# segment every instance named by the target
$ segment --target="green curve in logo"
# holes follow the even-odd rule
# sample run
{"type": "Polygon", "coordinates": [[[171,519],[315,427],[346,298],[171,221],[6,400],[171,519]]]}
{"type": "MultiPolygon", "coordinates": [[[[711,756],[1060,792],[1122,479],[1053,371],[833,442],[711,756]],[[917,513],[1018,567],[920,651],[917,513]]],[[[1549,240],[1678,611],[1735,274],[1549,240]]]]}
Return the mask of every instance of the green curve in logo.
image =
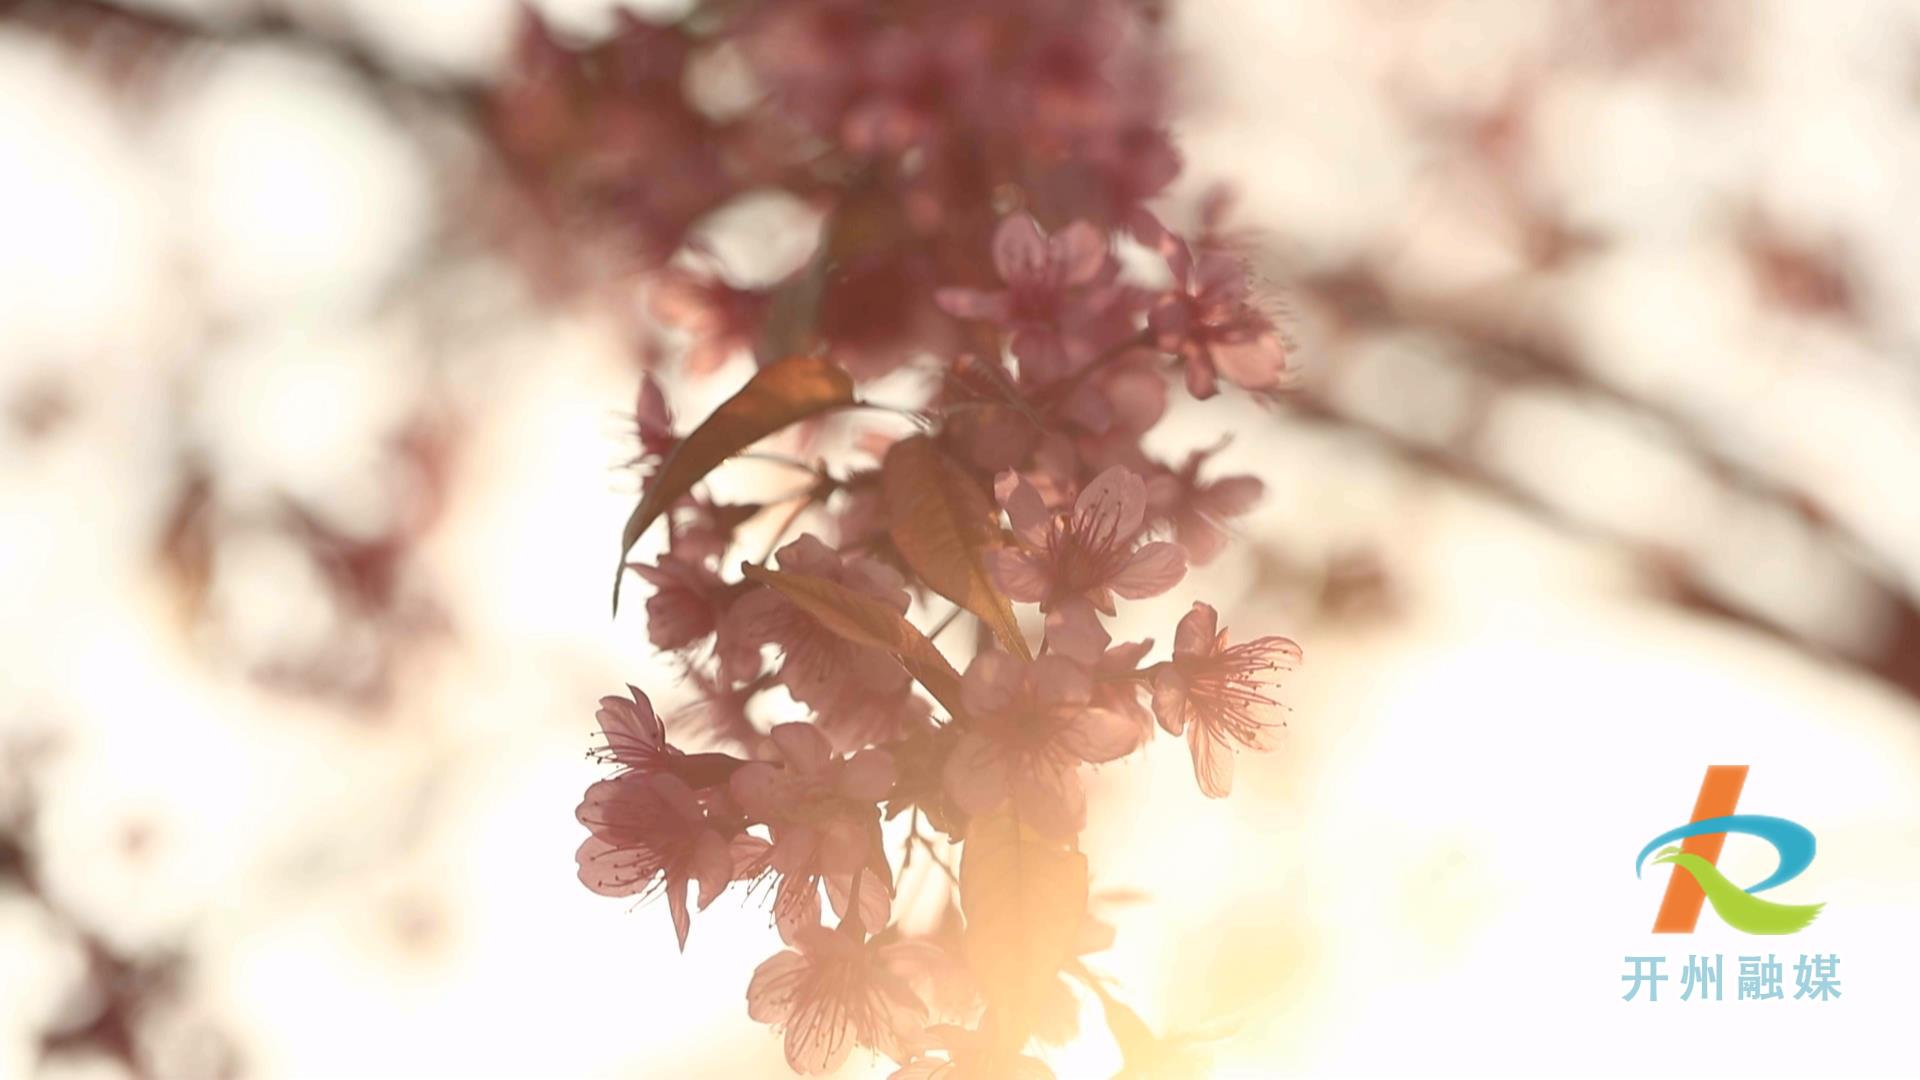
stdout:
{"type": "Polygon", "coordinates": [[[1715,865],[1697,855],[1669,846],[1658,853],[1653,861],[1657,863],[1670,863],[1688,872],[1700,886],[1719,917],[1728,925],[1750,934],[1787,934],[1797,932],[1810,924],[1823,908],[1825,904],[1787,905],[1770,902],[1741,890],[1722,874],[1715,865]]]}

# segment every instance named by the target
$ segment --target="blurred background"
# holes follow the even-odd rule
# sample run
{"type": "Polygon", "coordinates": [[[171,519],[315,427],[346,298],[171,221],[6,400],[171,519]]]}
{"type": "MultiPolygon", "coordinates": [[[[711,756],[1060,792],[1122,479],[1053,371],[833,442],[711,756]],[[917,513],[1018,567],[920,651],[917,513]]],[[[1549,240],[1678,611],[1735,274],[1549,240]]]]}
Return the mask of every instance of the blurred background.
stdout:
{"type": "MultiPolygon", "coordinates": [[[[1920,958],[1920,287],[1920,4],[1871,2],[1209,0],[1169,6],[1186,171],[1168,206],[1194,208],[1219,183],[1296,344],[1304,382],[1275,412],[1233,396],[1182,406],[1153,436],[1165,456],[1236,434],[1220,461],[1266,480],[1268,495],[1228,554],[1115,633],[1166,639],[1192,597],[1212,599],[1236,635],[1287,634],[1305,647],[1283,752],[1243,763],[1233,799],[1206,803],[1176,742],[1096,774],[1089,853],[1119,944],[1096,961],[1158,1030],[1191,1038],[1219,1076],[1345,1073],[1911,1073],[1912,974],[1920,958]],[[1751,765],[1742,811],[1793,817],[1818,834],[1820,858],[1776,899],[1830,905],[1814,927],[1771,951],[1838,953],[1844,997],[1828,1002],[1621,1001],[1624,955],[1751,951],[1707,914],[1691,939],[1648,933],[1666,873],[1635,881],[1629,864],[1644,840],[1685,820],[1707,763],[1751,765]]],[[[672,696],[635,604],[607,618],[610,556],[635,492],[631,407],[651,326],[631,268],[565,233],[503,163],[493,105],[516,79],[510,0],[3,0],[0,43],[0,1076],[782,1076],[778,1040],[744,1014],[747,974],[779,946],[763,910],[723,900],[676,954],[663,910],[594,897],[573,876],[594,699],[629,682],[672,696]]],[[[806,258],[816,220],[771,197],[728,206],[703,228],[737,273],[778,277],[806,258]]],[[[613,30],[616,8],[662,20],[686,5],[540,0],[557,33],[585,41],[613,30]]],[[[1120,1057],[1097,1026],[1047,1058],[1061,1077],[1110,1076],[1120,1057]]],[[[720,377],[673,400],[697,419],[751,368],[737,355],[720,377]]],[[[1722,863],[1737,881],[1766,873],[1766,847],[1734,837],[1722,863]]],[[[845,1075],[887,1072],[858,1054],[845,1075]]]]}

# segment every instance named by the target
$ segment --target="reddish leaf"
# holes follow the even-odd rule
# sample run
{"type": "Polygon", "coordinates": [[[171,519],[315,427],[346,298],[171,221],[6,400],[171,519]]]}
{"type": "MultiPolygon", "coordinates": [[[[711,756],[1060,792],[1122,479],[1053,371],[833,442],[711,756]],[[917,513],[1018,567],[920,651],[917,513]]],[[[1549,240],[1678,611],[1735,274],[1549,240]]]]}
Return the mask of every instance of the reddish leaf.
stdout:
{"type": "MultiPolygon", "coordinates": [[[[723,460],[797,421],[854,401],[852,377],[824,357],[792,356],[759,370],[739,392],[725,402],[671,452],[622,529],[621,567],[627,554],[654,521],[723,460]]],[[[612,602],[617,613],[622,571],[617,568],[612,602]]]]}
{"type": "Polygon", "coordinates": [[[778,590],[832,632],[849,641],[887,651],[956,718],[961,715],[959,675],[931,641],[894,609],[871,597],[850,590],[832,581],[809,575],[776,571],[749,564],[743,567],[744,576],[778,590]]]}
{"type": "Polygon", "coordinates": [[[1017,1050],[1030,1033],[1037,1004],[1052,990],[1061,966],[1069,959],[1088,904],[1088,871],[1085,856],[1022,826],[1010,805],[971,822],[964,845],[960,873],[961,906],[967,922],[966,941],[968,961],[989,1004],[1007,1028],[1008,1046],[1017,1050]]]}
{"type": "Polygon", "coordinates": [[[1032,658],[1008,600],[994,585],[983,564],[981,552],[996,541],[998,510],[972,477],[948,459],[927,437],[914,437],[895,444],[886,455],[881,475],[892,540],[909,566],[931,589],[981,618],[1007,649],[1025,659],[1032,658]]]}

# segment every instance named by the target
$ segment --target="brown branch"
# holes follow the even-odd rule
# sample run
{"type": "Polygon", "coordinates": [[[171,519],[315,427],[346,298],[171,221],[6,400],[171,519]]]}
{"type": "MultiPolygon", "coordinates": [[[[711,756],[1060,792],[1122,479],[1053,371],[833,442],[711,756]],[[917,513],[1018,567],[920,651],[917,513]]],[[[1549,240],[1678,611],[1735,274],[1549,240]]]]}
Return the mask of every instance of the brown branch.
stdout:
{"type": "Polygon", "coordinates": [[[1420,301],[1398,295],[1376,275],[1360,270],[1299,282],[1295,288],[1326,305],[1345,329],[1431,332],[1464,347],[1457,357],[1438,358],[1467,368],[1488,389],[1476,404],[1481,420],[1500,394],[1544,386],[1622,409],[1666,437],[1701,470],[1739,496],[1790,516],[1821,544],[1834,551],[1871,590],[1875,603],[1890,616],[1891,627],[1873,649],[1856,655],[1755,610],[1713,583],[1683,555],[1592,518],[1577,516],[1500,473],[1473,454],[1473,426],[1450,445],[1421,441],[1348,411],[1311,387],[1278,400],[1279,406],[1303,418],[1356,434],[1415,469],[1449,479],[1488,495],[1562,531],[1625,551],[1681,607],[1753,630],[1826,661],[1864,673],[1920,701],[1920,604],[1887,558],[1877,553],[1859,532],[1824,508],[1817,495],[1724,454],[1695,424],[1667,405],[1641,398],[1594,375],[1569,346],[1546,333],[1514,323],[1511,305],[1479,305],[1420,301]]]}

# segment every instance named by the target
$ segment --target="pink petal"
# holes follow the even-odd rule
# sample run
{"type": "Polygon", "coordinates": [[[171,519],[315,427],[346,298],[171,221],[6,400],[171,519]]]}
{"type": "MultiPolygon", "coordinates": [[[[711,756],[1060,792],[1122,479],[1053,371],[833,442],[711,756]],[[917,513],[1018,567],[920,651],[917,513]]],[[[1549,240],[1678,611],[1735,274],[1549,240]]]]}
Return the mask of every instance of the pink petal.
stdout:
{"type": "Polygon", "coordinates": [[[1002,279],[1010,285],[1036,284],[1043,281],[1048,259],[1048,249],[1045,237],[1037,222],[1029,214],[1021,213],[1006,218],[997,229],[992,242],[993,261],[1002,279]]]}
{"type": "Polygon", "coordinates": [[[630,685],[633,700],[613,696],[601,697],[596,715],[615,762],[632,767],[654,764],[665,746],[664,729],[647,695],[630,685]]]}
{"type": "Polygon", "coordinates": [[[842,563],[840,555],[818,537],[806,532],[778,549],[776,557],[779,568],[783,571],[831,578],[836,577],[842,563]]]}
{"type": "Polygon", "coordinates": [[[1197,493],[1194,509],[1218,518],[1238,517],[1250,511],[1258,502],[1264,491],[1264,483],[1256,477],[1241,475],[1223,478],[1203,488],[1197,493]]]}
{"type": "Polygon", "coordinates": [[[833,753],[828,741],[813,724],[799,722],[775,725],[770,734],[787,766],[800,776],[811,777],[824,773],[833,753]]]}
{"type": "Polygon", "coordinates": [[[1107,236],[1099,228],[1085,221],[1077,221],[1053,236],[1048,243],[1050,259],[1060,285],[1083,285],[1098,276],[1106,262],[1108,253],[1107,236]]]}
{"type": "Polygon", "coordinates": [[[734,612],[756,597],[763,597],[778,604],[782,600],[770,589],[764,589],[749,594],[733,604],[717,628],[714,648],[719,667],[720,687],[728,688],[750,681],[759,675],[764,666],[761,639],[744,631],[745,621],[733,618],[734,612]]]}
{"type": "Polygon", "coordinates": [[[1277,669],[1283,671],[1294,671],[1303,659],[1303,652],[1300,646],[1292,640],[1284,637],[1271,635],[1251,640],[1240,647],[1256,652],[1277,669]]]}
{"type": "Polygon", "coordinates": [[[1081,492],[1074,505],[1072,528],[1084,540],[1110,545],[1130,540],[1140,531],[1147,504],[1145,480],[1124,466],[1115,465],[1102,472],[1081,492]]]}
{"type": "MultiPolygon", "coordinates": [[[[869,935],[877,933],[886,928],[890,919],[892,899],[884,883],[871,873],[859,873],[859,919],[862,930],[869,935]]],[[[843,919],[848,911],[852,892],[854,875],[830,875],[824,880],[831,909],[843,919]]]]}
{"type": "Polygon", "coordinates": [[[1217,253],[1209,253],[1201,256],[1194,268],[1193,281],[1195,294],[1203,297],[1210,303],[1230,303],[1244,297],[1248,290],[1246,265],[1237,258],[1217,253]]]}
{"type": "Polygon", "coordinates": [[[1141,731],[1119,713],[1099,708],[1090,708],[1078,716],[1059,736],[1062,745],[1081,760],[1095,764],[1111,761],[1129,753],[1140,745],[1141,731]]]}
{"type": "Polygon", "coordinates": [[[685,821],[694,822],[704,822],[705,814],[691,788],[676,776],[662,773],[648,777],[649,785],[662,801],[685,821]]]}
{"type": "Polygon", "coordinates": [[[1169,734],[1180,735],[1187,725],[1188,685],[1186,679],[1169,665],[1159,668],[1152,679],[1152,708],[1160,724],[1169,734]]]}
{"type": "Polygon", "coordinates": [[[805,982],[811,966],[809,960],[797,951],[785,950],[758,965],[751,978],[747,991],[748,1015],[754,1021],[770,1024],[781,1023],[790,1015],[800,989],[805,982]]]}
{"type": "Polygon", "coordinates": [[[615,777],[594,782],[588,787],[576,809],[576,821],[592,830],[597,830],[607,827],[618,814],[620,805],[628,800],[640,779],[632,774],[623,774],[615,777]]]}
{"type": "Polygon", "coordinates": [[[996,809],[1007,798],[1008,782],[1005,763],[998,747],[993,741],[975,731],[963,736],[950,755],[943,769],[943,784],[948,795],[961,810],[970,816],[977,816],[996,809]]]}
{"type": "Polygon", "coordinates": [[[1072,597],[1048,612],[1045,625],[1045,639],[1050,648],[1084,664],[1096,663],[1112,639],[1101,624],[1092,604],[1082,597],[1072,597]]]}
{"type": "Polygon", "coordinates": [[[1158,246],[1165,259],[1176,286],[1184,288],[1191,280],[1194,262],[1190,246],[1183,240],[1168,231],[1165,238],[1158,246]]]}
{"type": "Polygon", "coordinates": [[[1207,566],[1226,548],[1227,534],[1206,518],[1196,513],[1184,513],[1177,518],[1175,524],[1175,539],[1186,552],[1189,564],[1196,566],[1207,566]]]}
{"type": "Polygon", "coordinates": [[[1164,380],[1158,372],[1133,369],[1119,371],[1107,377],[1102,384],[1117,422],[1127,432],[1144,432],[1158,422],[1166,410],[1168,393],[1164,380]]]}
{"type": "Polygon", "coordinates": [[[835,817],[818,826],[819,844],[812,868],[827,874],[849,874],[862,867],[868,862],[870,848],[880,842],[876,820],[870,819],[864,822],[843,817],[835,817]]]}
{"type": "Polygon", "coordinates": [[[1169,294],[1156,301],[1148,313],[1147,327],[1152,334],[1156,345],[1164,351],[1175,351],[1188,337],[1192,328],[1193,316],[1190,304],[1186,297],[1178,294],[1169,294]]]}
{"type": "Polygon", "coordinates": [[[838,793],[848,798],[864,802],[877,802],[887,797],[895,784],[896,774],[893,757],[887,750],[869,749],[851,756],[843,766],[837,786],[838,793]]]}
{"type": "Polygon", "coordinates": [[[748,817],[760,821],[771,821],[783,816],[794,788],[781,769],[767,762],[753,762],[736,769],[729,780],[729,793],[734,801],[748,817]]]}
{"type": "Polygon", "coordinates": [[[773,640],[781,635],[794,613],[791,602],[771,588],[756,588],[739,597],[729,606],[720,628],[722,636],[739,654],[737,658],[741,670],[758,670],[759,656],[758,646],[773,640]]]}
{"type": "Polygon", "coordinates": [[[1276,722],[1263,722],[1256,725],[1246,736],[1243,744],[1250,750],[1261,752],[1269,752],[1279,749],[1284,739],[1285,729],[1283,724],[1276,722]]]}
{"type": "Polygon", "coordinates": [[[774,906],[775,924],[781,940],[790,944],[798,941],[807,929],[818,927],[820,920],[819,884],[815,877],[805,874],[784,878],[776,891],[774,906]]]}
{"type": "Polygon", "coordinates": [[[990,322],[1004,325],[1012,320],[1012,299],[1003,291],[988,291],[957,287],[937,288],[934,294],[935,304],[943,311],[956,318],[990,322]]]}
{"type": "Polygon", "coordinates": [[[1058,331],[1050,327],[1029,325],[1016,332],[1009,345],[1010,351],[1019,362],[1021,375],[1028,383],[1052,382],[1067,374],[1070,367],[1070,353],[1058,331]]]}
{"type": "Polygon", "coordinates": [[[1104,434],[1112,429],[1114,414],[1108,397],[1101,386],[1088,382],[1082,382],[1073,392],[1066,405],[1064,415],[1073,423],[1095,435],[1104,434]]]}
{"type": "Polygon", "coordinates": [[[714,609],[705,597],[683,587],[657,592],[645,602],[649,639],[656,648],[674,652],[687,647],[708,636],[715,628],[714,609]]]}
{"type": "Polygon", "coordinates": [[[1185,360],[1184,372],[1185,384],[1191,396],[1198,400],[1207,400],[1217,393],[1217,383],[1212,361],[1204,349],[1188,350],[1185,360]]]}
{"type": "MultiPolygon", "coordinates": [[[[634,562],[625,563],[626,568],[632,571],[657,589],[674,588],[687,583],[687,576],[681,570],[679,564],[668,559],[657,565],[634,562]]],[[[607,706],[609,702],[622,702],[618,697],[601,698],[602,707],[607,706]]]]}
{"type": "Polygon", "coordinates": [[[648,373],[643,377],[636,404],[636,422],[642,429],[670,434],[672,420],[661,385],[652,374],[648,373]]]}
{"type": "Polygon", "coordinates": [[[1007,513],[1010,525],[1017,536],[1028,545],[1036,548],[1043,545],[1051,516],[1039,492],[1022,475],[1007,469],[996,477],[995,490],[997,501],[1007,513]]]}
{"type": "Polygon", "coordinates": [[[858,1025],[848,1014],[846,1000],[842,994],[826,993],[817,996],[801,998],[787,1022],[784,1050],[787,1062],[794,1071],[804,1074],[830,1073],[844,1063],[851,1052],[853,1037],[858,1025]]]}
{"type": "Polygon", "coordinates": [[[873,842],[868,848],[869,860],[865,872],[867,876],[879,882],[891,895],[895,887],[891,863],[880,834],[878,822],[874,826],[873,842]]]}
{"type": "MultiPolygon", "coordinates": [[[[858,663],[865,647],[852,645],[808,616],[802,616],[807,623],[787,638],[780,668],[780,678],[795,699],[819,707],[831,705],[848,688],[847,669],[851,663],[858,663]]],[[[811,775],[803,766],[795,771],[802,775],[811,775]]]]}
{"type": "Polygon", "coordinates": [[[773,845],[769,861],[774,870],[786,876],[811,872],[824,841],[821,828],[811,823],[790,821],[773,827],[773,845]]]}
{"type": "Polygon", "coordinates": [[[796,933],[796,946],[803,954],[816,960],[842,958],[858,950],[859,946],[853,942],[849,936],[816,923],[803,928],[796,933]]]}
{"type": "Polygon", "coordinates": [[[962,704],[974,716],[988,716],[1005,711],[1012,703],[1020,688],[1024,672],[1022,663],[1010,655],[995,649],[988,649],[977,654],[962,678],[962,704]]]}
{"type": "Polygon", "coordinates": [[[1187,615],[1182,618],[1177,628],[1174,643],[1174,655],[1205,656],[1212,655],[1218,633],[1217,612],[1212,606],[1202,602],[1195,602],[1187,615]]]}
{"type": "Polygon", "coordinates": [[[840,575],[840,583],[852,590],[883,601],[904,614],[910,605],[905,590],[905,581],[897,570],[872,559],[856,556],[847,559],[840,575]]]}
{"type": "Polygon", "coordinates": [[[1184,577],[1187,568],[1185,551],[1177,544],[1165,541],[1154,541],[1143,545],[1135,551],[1122,569],[1107,583],[1112,591],[1127,599],[1139,599],[1160,595],[1173,587],[1184,577]]]}
{"type": "Polygon", "coordinates": [[[659,870],[658,858],[645,849],[621,848],[601,837],[591,836],[576,851],[577,873],[582,883],[596,894],[612,897],[629,896],[642,891],[650,884],[659,870]]]}
{"type": "Polygon", "coordinates": [[[1230,794],[1234,770],[1234,750],[1205,724],[1195,723],[1188,728],[1187,736],[1196,779],[1203,794],[1210,798],[1222,798],[1230,794]]]}
{"type": "Polygon", "coordinates": [[[1153,640],[1149,638],[1138,642],[1124,643],[1113,646],[1104,653],[1098,666],[1100,671],[1108,674],[1133,671],[1137,669],[1140,661],[1152,649],[1153,640]]]}
{"type": "Polygon", "coordinates": [[[1054,706],[1085,703],[1092,697],[1093,683],[1088,668],[1070,657],[1062,655],[1047,655],[1034,660],[1026,675],[1026,681],[1032,687],[1035,700],[1043,706],[1054,706]]]}
{"type": "Polygon", "coordinates": [[[718,832],[711,829],[702,829],[696,842],[692,862],[693,875],[699,886],[699,909],[704,910],[719,896],[733,879],[735,862],[728,843],[718,832]]]}
{"type": "Polygon", "coordinates": [[[1263,390],[1275,388],[1283,383],[1287,367],[1287,359],[1284,347],[1275,334],[1265,333],[1251,341],[1214,344],[1212,351],[1213,359],[1222,374],[1238,386],[1251,390],[1263,390]]]}
{"type": "Polygon", "coordinates": [[[758,877],[768,870],[772,844],[766,839],[746,833],[742,833],[732,838],[729,844],[729,854],[732,866],[731,874],[734,880],[750,880],[758,877]]]}
{"type": "Polygon", "coordinates": [[[679,949],[684,952],[690,928],[691,917],[687,902],[685,881],[670,881],[665,891],[679,949]]]}

